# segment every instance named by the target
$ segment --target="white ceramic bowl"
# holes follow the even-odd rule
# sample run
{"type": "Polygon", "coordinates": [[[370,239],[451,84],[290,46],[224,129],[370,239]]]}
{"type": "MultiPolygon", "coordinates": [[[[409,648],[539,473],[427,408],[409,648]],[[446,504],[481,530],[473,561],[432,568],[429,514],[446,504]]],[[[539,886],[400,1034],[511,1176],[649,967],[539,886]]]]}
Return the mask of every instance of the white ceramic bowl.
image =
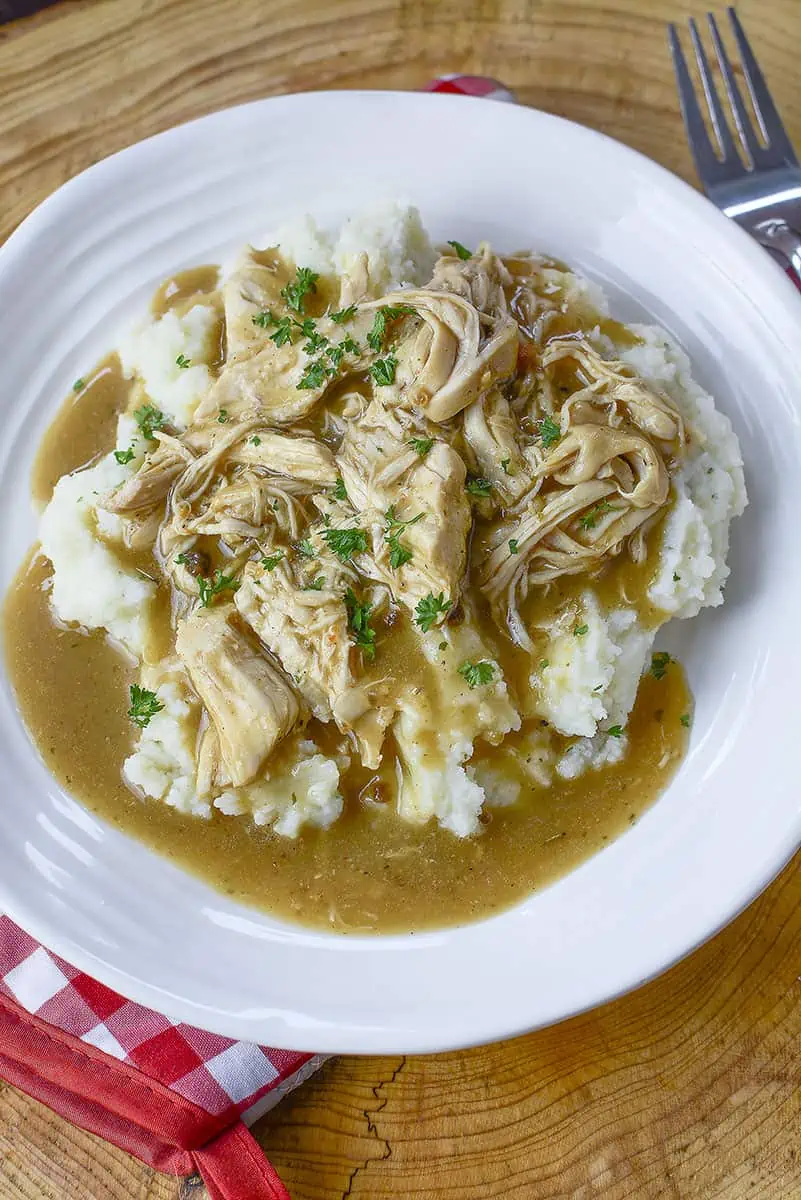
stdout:
{"type": "Polygon", "coordinates": [[[51,948],[127,996],[219,1033],[289,1047],[326,1051],[415,1052],[462,1046],[550,1024],[635,986],[683,956],[734,916],[778,871],[801,841],[801,789],[797,783],[801,494],[801,300],[767,255],[692,190],[651,162],[594,132],[535,111],[460,97],[353,92],[286,96],[224,111],[131,147],[72,180],[28,218],[0,253],[3,359],[0,371],[2,582],[6,586],[35,534],[27,478],[38,440],[72,381],[112,345],[118,325],[142,307],[161,277],[193,263],[219,260],[239,244],[303,210],[332,223],[381,195],[397,194],[418,204],[433,235],[473,243],[486,236],[506,251],[528,245],[550,252],[603,282],[623,319],[645,316],[666,326],[686,346],[698,377],[730,415],[743,445],[751,505],[733,530],[732,575],[726,606],[678,628],[674,646],[686,664],[697,703],[690,754],[671,788],[631,831],[563,880],[504,914],[465,928],[408,937],[340,937],[298,929],[232,903],[87,813],[54,784],[27,738],[6,681],[0,695],[0,907],[51,948]]]}

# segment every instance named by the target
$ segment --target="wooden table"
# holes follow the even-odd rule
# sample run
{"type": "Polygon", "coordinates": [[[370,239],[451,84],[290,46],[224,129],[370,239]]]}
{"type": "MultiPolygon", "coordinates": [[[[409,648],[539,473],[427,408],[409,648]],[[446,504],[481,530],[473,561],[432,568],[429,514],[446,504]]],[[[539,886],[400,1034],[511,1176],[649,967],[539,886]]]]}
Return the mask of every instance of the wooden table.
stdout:
{"type": "MultiPolygon", "coordinates": [[[[392,1197],[647,1200],[795,1200],[801,1196],[801,861],[797,860],[727,931],[654,984],[583,1017],[509,1043],[442,1057],[339,1058],[261,1123],[257,1133],[296,1200],[392,1197]]],[[[277,92],[327,87],[418,87],[439,73],[454,71],[494,75],[513,87],[522,101],[599,128],[692,179],[665,43],[664,21],[705,11],[705,0],[194,0],[66,0],[39,15],[0,30],[0,241],[44,196],[87,165],[148,134],[223,106],[277,92]]],[[[160,1177],[0,1082],[0,1200],[163,1200],[205,1196],[202,1184],[160,1177]]],[[[801,147],[800,0],[742,0],[740,10],[797,146],[801,147]]]]}

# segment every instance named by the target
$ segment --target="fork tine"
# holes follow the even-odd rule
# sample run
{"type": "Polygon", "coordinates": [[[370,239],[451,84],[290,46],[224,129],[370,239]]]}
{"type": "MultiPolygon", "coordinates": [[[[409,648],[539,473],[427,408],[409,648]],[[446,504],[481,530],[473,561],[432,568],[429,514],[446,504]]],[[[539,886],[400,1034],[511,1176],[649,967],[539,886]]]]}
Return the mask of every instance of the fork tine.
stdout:
{"type": "Polygon", "coordinates": [[[772,151],[783,158],[785,165],[797,166],[798,162],[794,149],[788,137],[769,90],[736,11],[734,7],[728,7],[728,14],[742,63],[745,77],[756,115],[766,142],[772,151]]]}
{"type": "Polygon", "coordinates": [[[707,18],[716,55],[741,143],[751,164],[756,165],[760,157],[761,147],[741,95],[727,52],[720,36],[716,20],[712,13],[708,13],[707,18]]]}
{"type": "Polygon", "coordinates": [[[691,39],[712,123],[719,143],[723,161],[739,160],[737,149],[723,108],[721,104],[695,20],[691,17],[689,24],[691,39]]]}
{"type": "Polygon", "coordinates": [[[710,140],[675,24],[668,25],[669,42],[676,78],[682,116],[690,147],[698,174],[705,187],[725,181],[730,175],[717,156],[710,140]]]}

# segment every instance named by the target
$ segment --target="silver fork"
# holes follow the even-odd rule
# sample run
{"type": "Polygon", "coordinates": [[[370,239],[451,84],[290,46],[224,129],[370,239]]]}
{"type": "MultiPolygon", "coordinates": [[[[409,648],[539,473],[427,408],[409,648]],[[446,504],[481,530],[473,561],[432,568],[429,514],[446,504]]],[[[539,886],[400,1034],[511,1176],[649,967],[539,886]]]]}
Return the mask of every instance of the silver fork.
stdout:
{"type": "Polygon", "coordinates": [[[689,19],[690,36],[710,118],[718,145],[712,146],[675,24],[669,25],[669,40],[685,128],[701,184],[712,202],[772,252],[778,252],[797,285],[801,288],[801,168],[734,7],[727,10],[740,57],[743,71],[760,129],[754,128],[713,14],[707,15],[712,43],[726,90],[729,118],[719,95],[695,20],[689,19]],[[732,134],[731,118],[738,138],[732,134]]]}

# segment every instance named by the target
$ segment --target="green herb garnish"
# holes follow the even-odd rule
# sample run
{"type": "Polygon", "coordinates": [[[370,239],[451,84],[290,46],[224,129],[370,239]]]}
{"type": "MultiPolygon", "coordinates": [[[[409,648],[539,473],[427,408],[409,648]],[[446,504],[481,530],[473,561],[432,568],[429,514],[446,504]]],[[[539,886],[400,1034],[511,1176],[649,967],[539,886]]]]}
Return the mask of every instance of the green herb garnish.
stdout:
{"type": "Polygon", "coordinates": [[[545,449],[549,449],[559,441],[561,437],[561,433],[560,426],[549,417],[545,416],[539,423],[539,434],[542,444],[545,449]]]}
{"type": "Polygon", "coordinates": [[[690,717],[689,713],[685,713],[680,716],[680,724],[686,728],[690,727],[690,717]]]}
{"type": "Polygon", "coordinates": [[[515,555],[519,553],[519,541],[516,539],[509,539],[509,542],[508,542],[510,553],[515,555]]]}
{"type": "Polygon", "coordinates": [[[331,320],[338,324],[344,324],[349,322],[355,317],[358,307],[354,304],[330,314],[331,320]]]}
{"type": "Polygon", "coordinates": [[[452,601],[445,599],[444,592],[435,597],[432,592],[418,601],[415,610],[415,622],[421,629],[423,633],[427,633],[436,622],[438,618],[449,611],[452,601]]]}
{"type": "Polygon", "coordinates": [[[472,257],[472,252],[459,242],[455,240],[450,240],[446,243],[453,248],[460,260],[466,261],[472,257]]]}
{"type": "Polygon", "coordinates": [[[133,683],[130,687],[130,706],[127,714],[134,724],[143,729],[148,725],[153,716],[164,708],[164,704],[159,700],[156,693],[133,683]]]}
{"type": "Polygon", "coordinates": [[[458,672],[466,681],[471,689],[481,685],[485,685],[491,682],[494,674],[494,668],[492,663],[486,661],[472,662],[467,660],[458,668],[458,672]]]}
{"type": "Polygon", "coordinates": [[[228,413],[226,409],[221,409],[217,419],[218,423],[227,423],[228,419],[228,413]]]}
{"type": "Polygon", "coordinates": [[[276,322],[273,314],[269,311],[260,311],[260,312],[252,316],[252,323],[256,326],[263,328],[267,328],[276,322]]]}
{"type": "Polygon", "coordinates": [[[586,623],[581,625],[577,625],[574,629],[574,636],[581,637],[587,634],[588,630],[588,626],[586,623]]]}
{"type": "Polygon", "coordinates": [[[331,550],[344,562],[348,562],[354,553],[364,553],[367,548],[367,534],[361,529],[355,527],[344,529],[325,529],[321,535],[331,550]]]}
{"type": "Polygon", "coordinates": [[[389,354],[383,359],[378,359],[371,368],[370,372],[375,382],[380,386],[389,386],[394,382],[397,364],[397,360],[394,355],[389,354]]]}
{"type": "Polygon", "coordinates": [[[82,391],[86,386],[86,382],[83,378],[79,378],[75,380],[72,386],[72,389],[76,394],[82,391]]]}
{"type": "Polygon", "coordinates": [[[344,595],[344,599],[348,614],[348,621],[354,643],[361,649],[365,659],[371,660],[375,658],[376,649],[375,645],[376,635],[374,630],[370,627],[369,618],[373,607],[368,603],[360,603],[351,588],[348,588],[344,595]]]}
{"type": "Polygon", "coordinates": [[[219,567],[214,573],[211,579],[199,575],[197,580],[200,600],[203,607],[211,606],[214,597],[226,590],[237,591],[240,585],[232,576],[226,576],[219,567]]]}
{"type": "Polygon", "coordinates": [[[304,348],[309,355],[318,353],[324,349],[329,345],[329,339],[323,335],[319,334],[316,330],[313,329],[307,336],[304,348]]]}
{"type": "Polygon", "coordinates": [[[114,456],[117,462],[121,465],[126,465],[132,461],[135,456],[135,452],[132,446],[127,449],[114,451],[114,456]]]}
{"type": "Polygon", "coordinates": [[[308,390],[315,389],[321,386],[329,375],[329,369],[322,359],[318,359],[313,362],[309,363],[300,381],[297,386],[297,390],[308,390]]]}
{"type": "Polygon", "coordinates": [[[672,660],[670,654],[666,652],[657,652],[652,655],[651,666],[650,670],[654,678],[657,680],[663,679],[667,672],[667,668],[672,660]]]}
{"type": "Polygon", "coordinates": [[[261,438],[257,435],[255,435],[249,439],[251,444],[258,447],[261,443],[261,438]]]}
{"type": "Polygon", "coordinates": [[[481,477],[468,479],[466,486],[466,490],[472,495],[477,497],[486,498],[490,497],[492,488],[491,481],[481,477]]]}
{"type": "Polygon", "coordinates": [[[408,445],[412,447],[421,458],[425,457],[430,451],[434,443],[434,438],[414,438],[409,440],[408,445]]]}
{"type": "Polygon", "coordinates": [[[338,345],[347,353],[358,357],[361,353],[361,348],[357,342],[348,334],[338,345]]]}
{"type": "Polygon", "coordinates": [[[399,305],[388,305],[378,309],[375,314],[373,325],[367,336],[368,345],[376,352],[381,352],[386,332],[386,326],[388,321],[396,319],[404,315],[410,315],[417,311],[411,306],[403,304],[399,305]]]}
{"type": "Polygon", "coordinates": [[[308,584],[306,586],[305,590],[321,591],[325,582],[325,576],[318,576],[315,580],[308,584]]]}
{"type": "Polygon", "coordinates": [[[155,440],[155,431],[163,428],[166,421],[165,415],[152,405],[145,405],[134,411],[134,417],[143,436],[148,440],[155,440]]]}
{"type": "Polygon", "coordinates": [[[184,355],[183,354],[179,354],[176,359],[176,365],[180,368],[184,369],[188,368],[191,364],[191,360],[184,355]]]}
{"type": "Polygon", "coordinates": [[[309,539],[302,539],[295,544],[298,551],[307,557],[314,558],[318,557],[317,552],[309,539]]]}
{"type": "Polygon", "coordinates": [[[614,725],[607,730],[607,733],[611,736],[616,738],[620,738],[623,734],[624,730],[621,725],[614,725]]]}
{"type": "Polygon", "coordinates": [[[272,572],[275,568],[282,560],[284,556],[282,551],[270,556],[266,556],[261,559],[261,564],[266,571],[272,572]]]}
{"type": "Polygon", "coordinates": [[[404,521],[397,518],[394,505],[391,505],[384,515],[385,521],[384,541],[389,545],[390,551],[389,559],[391,568],[398,569],[412,559],[412,552],[399,541],[400,536],[407,527],[415,524],[423,518],[424,514],[420,513],[408,521],[404,521]]]}
{"type": "Polygon", "coordinates": [[[612,511],[613,506],[609,504],[606,500],[602,500],[580,518],[579,523],[583,529],[588,530],[595,527],[600,517],[606,513],[612,511]]]}
{"type": "Polygon", "coordinates": [[[338,501],[347,501],[348,497],[344,482],[341,476],[337,478],[332,494],[334,499],[338,501]]]}
{"type": "Polygon", "coordinates": [[[316,292],[316,284],[320,276],[308,267],[297,267],[295,279],[284,287],[280,293],[290,309],[298,313],[303,314],[305,310],[305,297],[316,292]]]}

